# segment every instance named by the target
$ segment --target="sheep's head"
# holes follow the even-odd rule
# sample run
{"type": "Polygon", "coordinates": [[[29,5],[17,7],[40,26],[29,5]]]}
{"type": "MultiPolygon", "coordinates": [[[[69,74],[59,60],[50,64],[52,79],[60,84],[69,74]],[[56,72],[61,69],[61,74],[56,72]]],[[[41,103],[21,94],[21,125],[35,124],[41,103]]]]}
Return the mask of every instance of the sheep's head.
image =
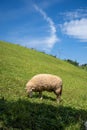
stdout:
{"type": "Polygon", "coordinates": [[[25,87],[27,93],[29,97],[32,97],[33,87],[33,83],[32,82],[28,82],[26,85],[26,89],[25,87]]]}

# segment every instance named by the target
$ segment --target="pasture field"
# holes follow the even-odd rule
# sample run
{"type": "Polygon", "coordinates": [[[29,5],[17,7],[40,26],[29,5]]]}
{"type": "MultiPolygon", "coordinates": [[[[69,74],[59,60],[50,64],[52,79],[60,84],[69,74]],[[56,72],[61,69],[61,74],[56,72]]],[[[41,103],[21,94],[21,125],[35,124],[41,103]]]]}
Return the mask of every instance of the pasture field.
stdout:
{"type": "Polygon", "coordinates": [[[1,41],[0,42],[0,130],[54,130],[84,130],[84,124],[87,120],[87,71],[84,70],[80,68],[74,66],[66,62],[38,51],[30,49],[17,45],[1,41]],[[62,101],[59,105],[56,101],[56,98],[54,94],[55,93],[43,92],[43,94],[44,99],[40,100],[38,96],[38,93],[33,93],[33,97],[32,98],[28,98],[25,91],[25,86],[28,80],[33,76],[40,73],[49,73],[57,75],[61,77],[63,81],[63,86],[62,101]]]}

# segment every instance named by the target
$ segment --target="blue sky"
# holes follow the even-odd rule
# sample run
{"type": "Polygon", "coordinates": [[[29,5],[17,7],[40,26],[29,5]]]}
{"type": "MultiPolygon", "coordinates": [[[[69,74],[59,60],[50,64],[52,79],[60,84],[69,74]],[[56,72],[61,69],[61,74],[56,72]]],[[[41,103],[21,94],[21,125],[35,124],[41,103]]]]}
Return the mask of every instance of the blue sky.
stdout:
{"type": "Polygon", "coordinates": [[[87,63],[87,0],[0,0],[0,40],[2,40],[10,42],[31,48],[34,48],[40,51],[43,51],[49,54],[55,55],[61,59],[68,59],[75,60],[81,64],[87,63]]]}

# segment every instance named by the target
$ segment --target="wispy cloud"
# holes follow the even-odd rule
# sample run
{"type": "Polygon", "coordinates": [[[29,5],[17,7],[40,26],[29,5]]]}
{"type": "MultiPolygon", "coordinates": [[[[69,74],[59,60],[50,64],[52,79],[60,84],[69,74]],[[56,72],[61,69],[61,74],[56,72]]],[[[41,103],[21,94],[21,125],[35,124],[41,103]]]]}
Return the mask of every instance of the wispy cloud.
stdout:
{"type": "Polygon", "coordinates": [[[64,0],[50,0],[52,1],[48,0],[40,0],[39,2],[37,1],[34,2],[40,7],[44,8],[45,9],[57,4],[62,2],[64,0]]]}
{"type": "Polygon", "coordinates": [[[59,39],[56,34],[56,28],[54,23],[52,19],[49,17],[47,15],[43,10],[36,5],[34,5],[35,10],[41,14],[44,19],[48,24],[49,28],[49,36],[47,36],[40,38],[36,38],[38,39],[31,40],[32,45],[38,48],[38,46],[41,50],[41,48],[45,50],[48,50],[52,48],[55,43],[59,41],[59,39]]]}
{"type": "Polygon", "coordinates": [[[35,9],[39,12],[48,23],[50,27],[51,31],[52,34],[56,33],[56,29],[54,23],[50,17],[48,17],[46,13],[36,5],[34,5],[35,9]]]}
{"type": "MultiPolygon", "coordinates": [[[[33,8],[33,18],[30,19],[30,21],[27,21],[22,27],[22,23],[18,28],[18,26],[16,23],[16,28],[13,29],[8,32],[7,37],[8,35],[7,40],[12,38],[12,40],[11,41],[15,43],[20,43],[25,46],[32,48],[34,48],[40,50],[48,52],[50,52],[50,51],[56,42],[59,42],[60,40],[57,35],[56,32],[56,28],[55,24],[52,19],[48,16],[46,12],[44,11],[39,7],[35,4],[31,5],[33,8]],[[45,26],[47,23],[47,27],[48,31],[47,33],[46,30],[42,28],[39,27],[41,26],[33,26],[35,22],[39,24],[38,12],[44,20],[42,21],[44,22],[43,26],[45,26]],[[42,32],[43,35],[42,35],[38,32],[42,32]],[[37,17],[37,18],[36,22],[35,19],[36,17],[37,17]],[[28,24],[27,26],[24,25],[28,24]],[[37,16],[36,16],[36,14],[37,12],[37,16]],[[30,32],[32,31],[33,33],[30,32]],[[29,24],[27,23],[29,22],[29,24]]],[[[22,12],[26,17],[26,15],[28,16],[29,11],[31,14],[31,10],[28,10],[28,7],[24,5],[25,6],[20,8],[16,11],[17,10],[12,10],[12,14],[10,11],[8,12],[9,20],[13,20],[13,15],[15,18],[16,19],[20,19],[21,15],[22,17],[22,12]],[[17,16],[15,15],[18,14],[17,16]]]]}
{"type": "Polygon", "coordinates": [[[75,20],[76,19],[87,18],[87,8],[79,8],[79,9],[67,11],[59,14],[64,17],[65,20],[73,20],[71,19],[75,20]]]}

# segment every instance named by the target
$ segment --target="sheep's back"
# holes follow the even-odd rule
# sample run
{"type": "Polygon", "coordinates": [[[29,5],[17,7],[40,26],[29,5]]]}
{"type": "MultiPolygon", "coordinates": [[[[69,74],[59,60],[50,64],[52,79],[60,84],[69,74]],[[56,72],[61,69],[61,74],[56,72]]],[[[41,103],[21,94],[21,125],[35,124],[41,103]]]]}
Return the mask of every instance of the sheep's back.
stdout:
{"type": "Polygon", "coordinates": [[[44,91],[46,89],[50,90],[48,89],[54,89],[56,87],[60,87],[62,84],[62,79],[59,77],[54,75],[48,74],[39,74],[35,76],[30,80],[30,81],[34,83],[35,86],[42,89],[43,87],[44,91]]]}

